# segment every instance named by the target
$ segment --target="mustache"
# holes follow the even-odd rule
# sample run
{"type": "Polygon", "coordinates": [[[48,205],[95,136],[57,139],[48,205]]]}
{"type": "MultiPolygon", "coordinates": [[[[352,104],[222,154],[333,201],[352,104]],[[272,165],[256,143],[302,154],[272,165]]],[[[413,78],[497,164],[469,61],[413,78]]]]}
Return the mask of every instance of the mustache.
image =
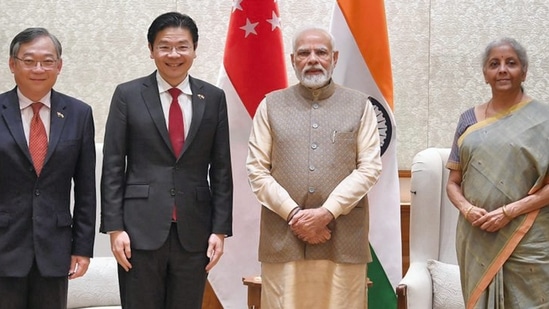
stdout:
{"type": "Polygon", "coordinates": [[[302,74],[304,74],[311,70],[319,70],[323,72],[323,74],[325,74],[327,73],[326,69],[319,64],[314,64],[316,65],[309,65],[305,66],[302,70],[302,74]]]}

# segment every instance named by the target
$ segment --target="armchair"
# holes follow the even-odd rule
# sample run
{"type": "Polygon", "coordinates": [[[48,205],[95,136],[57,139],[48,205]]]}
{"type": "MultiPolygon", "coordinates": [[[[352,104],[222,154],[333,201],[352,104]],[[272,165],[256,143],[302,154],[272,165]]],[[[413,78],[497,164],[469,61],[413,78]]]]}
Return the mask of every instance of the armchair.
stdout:
{"type": "Polygon", "coordinates": [[[446,148],[429,148],[418,153],[413,160],[411,173],[410,240],[410,267],[396,289],[398,300],[398,309],[412,309],[459,308],[463,308],[455,246],[456,225],[459,212],[448,199],[446,192],[446,185],[449,172],[445,167],[449,155],[450,149],[446,148]]]}
{"type": "MultiPolygon", "coordinates": [[[[87,273],[83,277],[73,280],[69,280],[68,291],[68,308],[78,308],[85,309],[89,308],[98,309],[121,309],[118,286],[117,267],[117,263],[110,250],[110,240],[107,235],[97,234],[95,239],[94,250],[94,256],[91,260],[87,273]]],[[[96,143],[96,170],[97,208],[96,228],[98,228],[100,221],[100,184],[103,152],[101,143],[96,143]]]]}

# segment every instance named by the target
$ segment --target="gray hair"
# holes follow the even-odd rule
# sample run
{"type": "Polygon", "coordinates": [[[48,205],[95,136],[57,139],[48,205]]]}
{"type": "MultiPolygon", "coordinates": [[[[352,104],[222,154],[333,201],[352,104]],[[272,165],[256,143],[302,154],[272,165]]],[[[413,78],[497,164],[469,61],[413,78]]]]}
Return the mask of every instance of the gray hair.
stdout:
{"type": "Polygon", "coordinates": [[[527,72],[528,66],[528,58],[526,50],[518,41],[513,38],[508,37],[504,37],[495,40],[489,43],[486,47],[482,57],[482,67],[484,68],[488,61],[490,53],[494,48],[507,45],[511,47],[515,52],[521,64],[523,72],[527,72]]]}
{"type": "Polygon", "coordinates": [[[313,30],[319,31],[323,33],[327,36],[329,37],[331,46],[332,47],[332,51],[336,51],[335,46],[335,40],[332,34],[328,31],[326,29],[315,26],[308,26],[302,28],[293,36],[292,43],[292,52],[295,52],[296,50],[297,41],[303,33],[313,30]]]}
{"type": "Polygon", "coordinates": [[[39,37],[49,37],[52,41],[54,45],[56,50],[57,58],[61,58],[62,52],[62,47],[60,41],[52,34],[48,30],[44,28],[40,28],[28,28],[24,30],[15,36],[12,41],[10,45],[10,57],[16,57],[22,44],[28,43],[39,37]]]}

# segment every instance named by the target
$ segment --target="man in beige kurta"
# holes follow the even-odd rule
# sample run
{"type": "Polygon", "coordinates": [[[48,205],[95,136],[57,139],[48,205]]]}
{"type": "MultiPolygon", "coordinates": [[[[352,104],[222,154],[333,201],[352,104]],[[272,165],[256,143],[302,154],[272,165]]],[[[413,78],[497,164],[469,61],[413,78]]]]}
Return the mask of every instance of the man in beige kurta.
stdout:
{"type": "Polygon", "coordinates": [[[368,242],[368,201],[366,195],[376,182],[381,172],[380,146],[375,112],[367,95],[335,84],[331,78],[339,53],[333,49],[333,39],[327,31],[315,27],[299,31],[294,40],[294,47],[291,58],[299,84],[268,94],[261,103],[254,118],[249,144],[247,166],[251,187],[262,206],[259,251],[259,259],[262,263],[262,292],[261,308],[266,309],[279,309],[366,308],[366,263],[371,260],[368,242]]]}

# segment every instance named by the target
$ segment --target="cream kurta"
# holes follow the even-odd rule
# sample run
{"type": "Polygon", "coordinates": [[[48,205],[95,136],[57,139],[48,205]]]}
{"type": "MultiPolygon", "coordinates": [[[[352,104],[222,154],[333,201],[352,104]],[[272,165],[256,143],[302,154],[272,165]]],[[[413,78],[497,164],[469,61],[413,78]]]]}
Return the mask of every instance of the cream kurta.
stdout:
{"type": "Polygon", "coordinates": [[[311,91],[299,85],[269,95],[260,105],[255,115],[250,139],[247,166],[251,186],[258,199],[263,206],[260,251],[265,286],[261,302],[270,308],[307,308],[307,299],[296,297],[296,286],[301,287],[300,291],[314,291],[312,297],[322,296],[332,302],[346,304],[345,308],[365,308],[365,292],[366,264],[370,259],[368,244],[368,205],[366,195],[377,180],[381,171],[379,136],[375,112],[366,95],[331,83],[322,89],[311,91]],[[298,206],[302,208],[324,207],[332,213],[335,219],[329,226],[332,231],[332,238],[324,244],[312,245],[304,243],[291,233],[286,221],[291,210],[298,206]],[[308,280],[311,263],[315,263],[316,271],[325,273],[325,279],[308,280]],[[336,287],[334,279],[336,275],[341,279],[336,287]],[[360,276],[352,275],[359,270],[360,276]]]}
{"type": "MultiPolygon", "coordinates": [[[[379,156],[379,138],[374,108],[366,108],[362,116],[363,120],[357,134],[357,151],[358,157],[356,169],[334,189],[328,199],[323,204],[336,218],[342,214],[347,214],[355,206],[358,201],[364,197],[377,181],[381,170],[381,160],[379,156]],[[366,187],[368,190],[356,190],[357,187],[366,187]]],[[[274,178],[270,177],[270,156],[272,145],[272,134],[269,122],[266,100],[265,99],[260,103],[254,118],[247,163],[248,172],[251,186],[261,204],[286,219],[291,211],[298,206],[285,189],[280,186],[274,178]]]]}

